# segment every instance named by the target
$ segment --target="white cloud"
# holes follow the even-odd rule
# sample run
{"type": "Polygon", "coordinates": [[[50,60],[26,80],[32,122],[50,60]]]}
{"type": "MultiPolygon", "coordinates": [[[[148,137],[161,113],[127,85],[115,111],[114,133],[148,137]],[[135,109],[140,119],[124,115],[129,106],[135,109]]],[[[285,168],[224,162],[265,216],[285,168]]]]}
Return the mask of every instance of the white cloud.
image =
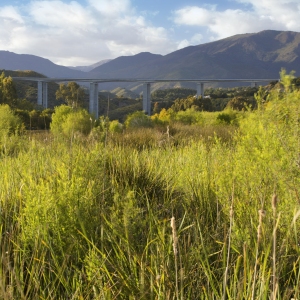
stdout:
{"type": "Polygon", "coordinates": [[[145,51],[164,54],[176,49],[176,44],[168,39],[168,32],[165,28],[154,26],[148,23],[144,16],[138,14],[130,5],[130,0],[87,0],[88,6],[80,5],[77,1],[65,2],[61,0],[31,0],[30,4],[19,11],[12,6],[2,8],[0,3],[0,48],[18,53],[29,53],[47,58],[58,64],[69,65],[84,65],[91,64],[106,58],[114,58],[121,55],[130,55],[145,51]]]}
{"type": "Polygon", "coordinates": [[[257,16],[266,16],[275,22],[278,22],[282,27],[282,29],[289,30],[300,31],[299,17],[300,19],[300,4],[299,0],[237,0],[239,2],[251,5],[253,10],[257,16]]]}
{"type": "Polygon", "coordinates": [[[17,38],[18,38],[21,33],[22,35],[24,21],[22,17],[19,13],[14,7],[10,6],[6,6],[1,8],[0,9],[0,25],[1,23],[0,30],[0,48],[7,50],[6,49],[7,46],[11,46],[17,43],[17,38]]]}
{"type": "MultiPolygon", "coordinates": [[[[131,55],[146,51],[154,53],[166,54],[180,48],[230,36],[238,33],[255,32],[266,29],[289,30],[300,31],[300,0],[231,0],[244,4],[245,9],[236,9],[218,10],[218,6],[212,5],[186,6],[174,12],[172,20],[176,24],[170,29],[160,26],[156,26],[149,21],[158,19],[162,12],[155,12],[153,16],[150,11],[137,12],[137,7],[132,6],[131,0],[86,0],[85,2],[78,0],[28,0],[29,4],[20,6],[0,6],[0,49],[12,51],[18,53],[28,53],[48,58],[56,63],[67,65],[84,65],[91,64],[103,59],[116,57],[122,55],[131,55]],[[186,27],[190,28],[186,32],[186,27]]],[[[164,20],[170,21],[167,15],[164,20]]]]}
{"type": "Polygon", "coordinates": [[[5,21],[9,20],[15,22],[22,23],[24,22],[22,17],[17,10],[12,6],[5,6],[1,8],[0,9],[0,18],[5,21]]]}
{"type": "Polygon", "coordinates": [[[205,28],[213,35],[214,39],[219,39],[241,33],[250,33],[268,29],[283,30],[300,31],[300,24],[298,20],[300,19],[300,4],[299,0],[237,0],[241,3],[248,4],[247,6],[248,10],[234,9],[229,9],[221,11],[218,11],[216,6],[212,7],[187,6],[174,12],[174,22],[179,25],[199,27],[205,28]]]}
{"type": "Polygon", "coordinates": [[[182,40],[178,43],[177,49],[181,49],[186,47],[190,45],[190,41],[189,41],[186,39],[182,40]]]}
{"type": "Polygon", "coordinates": [[[203,39],[203,35],[199,33],[195,34],[190,38],[192,39],[185,39],[181,40],[178,44],[177,49],[181,49],[191,45],[197,45],[201,43],[203,39]]]}
{"type": "Polygon", "coordinates": [[[190,6],[183,8],[175,12],[175,23],[179,24],[190,25],[197,25],[204,26],[210,22],[211,16],[215,11],[214,10],[214,9],[209,10],[207,9],[195,6],[190,6]]]}
{"type": "Polygon", "coordinates": [[[203,39],[203,35],[198,33],[199,34],[194,34],[191,39],[191,43],[195,45],[199,44],[201,43],[203,39]]]}
{"type": "Polygon", "coordinates": [[[32,22],[33,23],[51,28],[51,27],[62,28],[62,27],[66,28],[71,27],[75,30],[85,28],[89,26],[95,25],[95,20],[91,19],[88,11],[83,7],[76,2],[72,2],[68,4],[61,1],[32,1],[28,8],[28,12],[32,22]]]}
{"type": "Polygon", "coordinates": [[[90,5],[94,8],[99,12],[105,16],[111,16],[116,18],[122,14],[128,13],[131,10],[130,1],[128,0],[89,0],[90,5]]]}

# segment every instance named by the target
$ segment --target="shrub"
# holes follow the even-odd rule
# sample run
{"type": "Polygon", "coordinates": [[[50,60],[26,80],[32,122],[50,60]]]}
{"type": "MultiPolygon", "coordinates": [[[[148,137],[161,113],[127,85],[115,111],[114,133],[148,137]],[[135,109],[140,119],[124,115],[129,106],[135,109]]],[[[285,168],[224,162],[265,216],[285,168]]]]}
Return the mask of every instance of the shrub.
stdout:
{"type": "Polygon", "coordinates": [[[2,104],[4,105],[0,105],[0,128],[1,136],[15,133],[19,133],[22,128],[22,123],[20,118],[16,115],[14,113],[11,109],[8,104],[2,104]]]}
{"type": "Polygon", "coordinates": [[[65,136],[69,137],[76,133],[81,133],[85,135],[89,134],[91,130],[93,125],[93,121],[90,115],[86,110],[82,109],[74,110],[70,107],[65,105],[61,105],[63,106],[56,107],[54,112],[52,116],[52,122],[50,127],[52,132],[56,135],[64,134],[65,136]]]}
{"type": "Polygon", "coordinates": [[[227,104],[226,108],[227,108],[235,110],[244,111],[242,110],[247,110],[250,108],[254,108],[256,107],[256,103],[255,100],[253,100],[240,96],[239,96],[232,98],[227,104]]]}
{"type": "Polygon", "coordinates": [[[67,116],[63,125],[63,132],[66,136],[70,137],[76,133],[80,133],[84,135],[88,135],[89,134],[91,130],[93,125],[93,121],[90,115],[87,111],[83,109],[78,109],[80,110],[76,110],[67,116]]]}
{"type": "Polygon", "coordinates": [[[152,123],[151,118],[146,115],[145,114],[143,111],[137,111],[127,116],[125,123],[126,128],[146,127],[152,127],[153,124],[152,123]]]}
{"type": "Polygon", "coordinates": [[[197,111],[193,109],[188,109],[185,111],[180,111],[176,114],[174,119],[184,124],[198,124],[201,119],[201,112],[197,111]]]}
{"type": "Polygon", "coordinates": [[[160,112],[152,116],[151,115],[151,119],[155,124],[159,125],[162,125],[169,124],[176,114],[171,108],[167,110],[164,107],[160,112]]]}
{"type": "Polygon", "coordinates": [[[109,127],[109,131],[113,133],[121,133],[123,130],[123,126],[118,120],[114,120],[110,122],[109,127]]]}
{"type": "Polygon", "coordinates": [[[65,120],[70,113],[71,113],[73,109],[69,106],[65,105],[62,105],[58,107],[55,107],[55,110],[52,116],[52,121],[50,126],[51,132],[58,135],[61,134],[65,120]]]}
{"type": "Polygon", "coordinates": [[[224,111],[223,112],[218,114],[217,119],[216,117],[217,124],[236,124],[237,122],[237,116],[238,116],[237,112],[236,112],[232,110],[228,110],[228,109],[224,111]]]}

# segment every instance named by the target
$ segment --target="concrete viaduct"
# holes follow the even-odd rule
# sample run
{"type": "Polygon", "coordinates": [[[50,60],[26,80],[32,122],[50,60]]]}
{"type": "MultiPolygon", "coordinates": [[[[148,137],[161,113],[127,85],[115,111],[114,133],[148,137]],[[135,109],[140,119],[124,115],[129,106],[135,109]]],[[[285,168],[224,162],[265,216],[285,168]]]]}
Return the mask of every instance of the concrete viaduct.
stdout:
{"type": "Polygon", "coordinates": [[[251,84],[251,86],[257,86],[260,82],[260,84],[277,80],[280,79],[117,79],[94,79],[72,78],[46,78],[24,77],[12,77],[13,80],[20,81],[33,81],[37,82],[37,104],[42,106],[47,109],[48,105],[48,83],[51,82],[58,82],[58,83],[74,81],[78,83],[82,82],[90,84],[89,91],[89,112],[97,118],[99,117],[99,112],[98,91],[98,85],[102,83],[121,82],[126,82],[130,83],[134,82],[143,84],[143,110],[150,116],[151,110],[151,102],[150,89],[152,83],[167,82],[192,82],[196,84],[197,96],[204,96],[204,84],[211,83],[223,83],[238,82],[236,83],[246,82],[251,84]]]}

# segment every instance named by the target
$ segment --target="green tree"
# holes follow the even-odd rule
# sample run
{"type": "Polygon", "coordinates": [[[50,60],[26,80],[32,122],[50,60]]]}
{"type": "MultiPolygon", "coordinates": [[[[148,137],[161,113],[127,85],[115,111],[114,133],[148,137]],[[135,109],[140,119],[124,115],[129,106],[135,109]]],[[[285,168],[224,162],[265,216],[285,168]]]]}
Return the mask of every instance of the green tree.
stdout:
{"type": "Polygon", "coordinates": [[[77,133],[83,134],[84,135],[88,135],[91,131],[93,124],[93,120],[91,116],[87,111],[83,109],[79,109],[74,111],[68,115],[67,116],[63,125],[63,132],[65,136],[70,137],[77,133]]]}
{"type": "Polygon", "coordinates": [[[238,111],[246,110],[249,108],[255,108],[256,104],[254,100],[251,100],[242,96],[239,96],[232,98],[228,103],[226,107],[227,109],[240,110],[238,111]]]}
{"type": "Polygon", "coordinates": [[[85,93],[83,88],[75,82],[68,82],[68,85],[62,84],[59,85],[59,89],[56,92],[56,98],[57,100],[61,99],[66,102],[68,106],[75,107],[80,107],[83,105],[85,97],[85,93]]]}
{"type": "Polygon", "coordinates": [[[173,101],[179,98],[179,99],[186,98],[192,96],[196,94],[196,90],[192,89],[184,88],[170,88],[172,89],[157,90],[152,93],[151,96],[152,101],[154,102],[159,101],[157,102],[164,101],[173,101]]]}
{"type": "Polygon", "coordinates": [[[204,98],[200,97],[190,96],[190,97],[183,99],[176,99],[173,104],[171,108],[176,112],[183,111],[190,109],[202,111],[213,111],[213,106],[210,98],[204,98]]]}
{"type": "Polygon", "coordinates": [[[125,123],[126,128],[130,128],[145,127],[151,127],[153,126],[151,118],[148,116],[142,111],[137,111],[127,116],[125,123]]]}
{"type": "Polygon", "coordinates": [[[11,109],[8,104],[4,104],[0,105],[0,132],[1,136],[6,135],[17,133],[21,132],[22,127],[22,123],[20,118],[16,115],[14,113],[11,109]]]}
{"type": "Polygon", "coordinates": [[[11,77],[6,77],[4,72],[2,72],[2,73],[0,76],[0,103],[4,104],[8,104],[11,106],[13,106],[17,99],[17,94],[15,85],[11,77]]]}
{"type": "Polygon", "coordinates": [[[114,120],[110,122],[109,127],[109,131],[112,133],[122,133],[123,131],[123,126],[118,120],[114,120]]]}
{"type": "Polygon", "coordinates": [[[50,127],[52,133],[58,136],[62,134],[65,136],[70,137],[76,133],[80,133],[85,135],[89,134],[92,128],[93,124],[93,120],[91,116],[87,111],[83,109],[79,109],[75,110],[69,106],[63,105],[62,106],[56,107],[54,112],[52,116],[52,121],[50,127]]]}
{"type": "Polygon", "coordinates": [[[184,111],[180,111],[176,113],[175,118],[174,116],[175,121],[181,122],[181,123],[189,125],[193,124],[197,124],[202,119],[201,112],[193,109],[194,108],[191,108],[184,111]]]}
{"type": "Polygon", "coordinates": [[[61,134],[63,130],[63,126],[66,119],[69,114],[73,111],[72,107],[64,105],[63,105],[56,107],[54,112],[52,116],[52,121],[50,126],[51,132],[52,132],[56,135],[57,135],[61,134]]]}

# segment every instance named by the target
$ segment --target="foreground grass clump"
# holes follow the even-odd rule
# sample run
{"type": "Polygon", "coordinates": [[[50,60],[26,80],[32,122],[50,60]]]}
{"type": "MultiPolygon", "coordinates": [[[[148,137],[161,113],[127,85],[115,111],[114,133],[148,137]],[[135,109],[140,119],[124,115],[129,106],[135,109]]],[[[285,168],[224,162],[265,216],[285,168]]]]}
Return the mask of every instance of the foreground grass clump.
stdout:
{"type": "Polygon", "coordinates": [[[293,89],[288,75],[285,80],[285,91],[272,91],[266,104],[258,97],[259,107],[257,111],[245,114],[239,122],[239,127],[225,124],[193,125],[171,124],[156,128],[131,129],[123,133],[105,131],[97,140],[96,135],[91,138],[75,135],[67,137],[47,135],[19,138],[22,145],[17,152],[3,152],[0,162],[0,224],[1,232],[0,299],[281,299],[300,298],[299,237],[299,194],[300,190],[299,173],[299,92],[293,89]]]}

